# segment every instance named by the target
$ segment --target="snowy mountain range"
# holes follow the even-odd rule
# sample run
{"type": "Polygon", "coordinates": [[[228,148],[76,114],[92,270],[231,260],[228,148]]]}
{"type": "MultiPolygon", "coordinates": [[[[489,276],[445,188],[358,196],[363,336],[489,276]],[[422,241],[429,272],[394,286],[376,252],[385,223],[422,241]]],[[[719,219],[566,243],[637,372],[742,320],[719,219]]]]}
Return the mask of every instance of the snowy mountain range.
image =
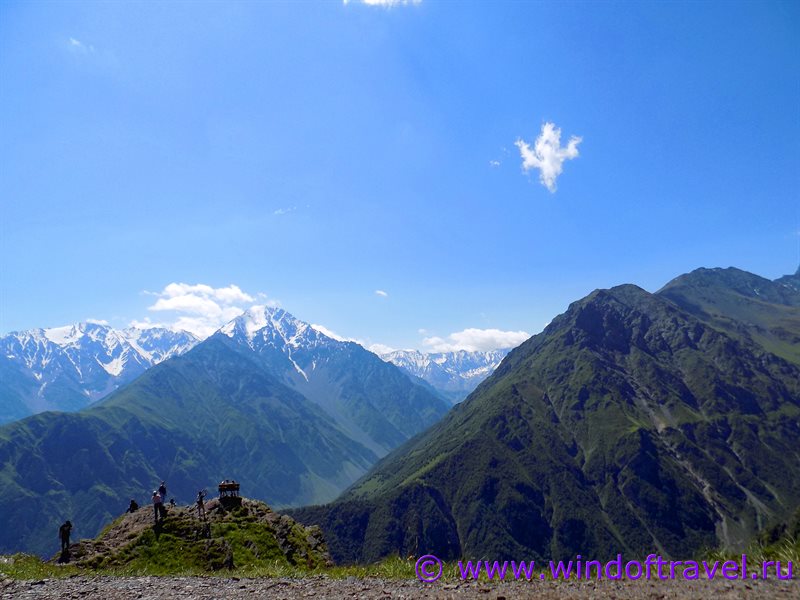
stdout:
{"type": "MultiPolygon", "coordinates": [[[[116,329],[102,323],[85,322],[61,327],[12,332],[0,338],[0,424],[49,410],[74,411],[92,404],[166,359],[184,354],[201,341],[191,333],[160,328],[141,329],[137,328],[116,329]]],[[[370,362],[365,356],[375,356],[355,343],[333,339],[280,308],[253,307],[224,326],[216,333],[252,351],[269,364],[271,370],[281,373],[284,382],[316,402],[352,437],[380,455],[408,436],[400,419],[390,425],[370,407],[357,425],[354,412],[356,404],[340,390],[344,382],[338,380],[345,361],[358,355],[360,362],[370,362]]],[[[508,351],[474,352],[463,351],[429,354],[413,350],[400,350],[379,356],[385,361],[394,364],[418,383],[422,380],[451,402],[459,402],[494,370],[508,351]]]]}
{"type": "Polygon", "coordinates": [[[470,351],[462,350],[444,353],[424,353],[417,350],[399,350],[381,354],[381,358],[396,365],[409,374],[425,381],[454,404],[461,401],[495,370],[511,349],[501,349],[490,351],[470,351]]]}
{"type": "Polygon", "coordinates": [[[167,359],[185,353],[200,341],[191,333],[160,328],[143,329],[131,328],[119,330],[100,323],[85,322],[61,327],[13,332],[0,338],[0,424],[48,410],[79,410],[140,375],[150,367],[167,359]]]}
{"type": "Polygon", "coordinates": [[[223,336],[236,346],[255,353],[259,361],[284,383],[318,405],[352,439],[381,456],[440,418],[447,411],[448,405],[428,386],[354,342],[334,339],[280,308],[266,307],[253,307],[220,329],[215,336],[223,336]]]}

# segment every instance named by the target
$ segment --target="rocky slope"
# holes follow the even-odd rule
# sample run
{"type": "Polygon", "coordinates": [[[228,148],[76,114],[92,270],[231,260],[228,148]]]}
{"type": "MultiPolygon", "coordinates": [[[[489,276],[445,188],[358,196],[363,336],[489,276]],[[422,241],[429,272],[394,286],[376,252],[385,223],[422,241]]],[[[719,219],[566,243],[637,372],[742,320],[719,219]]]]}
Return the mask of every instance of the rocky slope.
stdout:
{"type": "Polygon", "coordinates": [[[209,570],[255,568],[275,563],[312,569],[331,564],[321,532],[317,527],[304,527],[289,517],[274,512],[265,503],[243,498],[240,505],[229,505],[216,498],[206,502],[204,516],[200,517],[194,505],[169,507],[165,520],[155,524],[152,507],[144,506],[133,513],[126,513],[107,526],[96,539],[86,539],[71,545],[67,556],[55,555],[52,562],[67,561],[80,567],[147,569],[151,571],[209,570]]]}

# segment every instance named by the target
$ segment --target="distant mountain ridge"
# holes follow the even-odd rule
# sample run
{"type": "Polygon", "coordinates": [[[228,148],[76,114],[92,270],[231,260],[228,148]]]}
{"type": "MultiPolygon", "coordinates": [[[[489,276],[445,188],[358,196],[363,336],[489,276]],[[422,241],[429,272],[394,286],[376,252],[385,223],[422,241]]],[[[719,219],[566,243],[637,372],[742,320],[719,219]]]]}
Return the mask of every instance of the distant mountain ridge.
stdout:
{"type": "Polygon", "coordinates": [[[330,501],[387,452],[437,421],[449,409],[445,401],[358,344],[333,340],[281,309],[254,307],[181,356],[165,360],[94,405],[74,413],[46,412],[0,427],[0,512],[9,525],[0,529],[0,553],[17,550],[45,553],[52,547],[52,529],[66,518],[80,524],[82,535],[94,535],[134,497],[147,502],[147,491],[166,478],[170,495],[182,502],[192,501],[197,490],[229,477],[242,482],[244,493],[278,506],[330,501]]]}
{"type": "Polygon", "coordinates": [[[443,559],[467,556],[572,560],[578,554],[598,559],[624,554],[644,556],[652,552],[680,559],[722,545],[738,550],[770,523],[783,521],[800,507],[800,358],[800,309],[785,279],[772,282],[737,269],[701,269],[674,279],[655,295],[630,284],[594,292],[573,303],[541,332],[512,351],[492,375],[440,422],[387,456],[334,503],[292,511],[299,521],[321,525],[335,560],[370,562],[392,554],[433,554],[443,559]]]}
{"type": "Polygon", "coordinates": [[[698,269],[674,279],[658,291],[659,295],[669,299],[686,311],[702,321],[731,334],[745,337],[765,347],[768,351],[793,362],[800,360],[800,275],[787,275],[774,281],[734,268],[718,269],[698,269]]]}
{"type": "Polygon", "coordinates": [[[196,345],[199,339],[189,332],[168,330],[163,328],[141,329],[133,328],[115,329],[103,324],[85,322],[63,327],[12,332],[0,338],[0,424],[47,410],[78,410],[98,400],[122,385],[134,379],[150,367],[167,359],[184,353],[196,345]]]}
{"type": "Polygon", "coordinates": [[[489,351],[469,351],[463,350],[441,353],[426,353],[416,350],[397,350],[380,354],[381,358],[396,365],[408,373],[425,381],[440,393],[454,403],[461,401],[494,371],[510,350],[509,348],[489,351]]]}

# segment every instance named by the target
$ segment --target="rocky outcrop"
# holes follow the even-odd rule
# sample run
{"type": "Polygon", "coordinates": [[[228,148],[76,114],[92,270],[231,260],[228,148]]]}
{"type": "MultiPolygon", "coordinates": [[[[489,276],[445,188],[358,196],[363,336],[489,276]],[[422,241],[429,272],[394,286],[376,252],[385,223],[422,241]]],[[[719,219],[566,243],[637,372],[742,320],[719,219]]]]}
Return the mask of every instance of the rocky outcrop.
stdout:
{"type": "Polygon", "coordinates": [[[313,568],[331,564],[325,542],[318,527],[305,527],[286,515],[278,514],[262,502],[243,498],[240,506],[224,506],[217,498],[205,503],[205,516],[199,515],[195,506],[177,506],[168,508],[167,516],[156,525],[152,509],[148,506],[120,517],[107,526],[96,539],[78,541],[70,546],[68,556],[56,555],[52,562],[70,562],[86,568],[110,568],[127,567],[155,572],[194,571],[215,571],[240,567],[255,567],[276,563],[306,568],[313,568]]]}

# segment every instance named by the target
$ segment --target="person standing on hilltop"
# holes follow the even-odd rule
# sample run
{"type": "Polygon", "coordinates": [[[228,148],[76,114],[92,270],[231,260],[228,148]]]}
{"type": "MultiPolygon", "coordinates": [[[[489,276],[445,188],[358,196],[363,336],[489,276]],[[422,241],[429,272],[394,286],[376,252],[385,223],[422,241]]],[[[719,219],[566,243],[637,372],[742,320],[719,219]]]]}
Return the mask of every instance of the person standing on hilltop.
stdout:
{"type": "Polygon", "coordinates": [[[158,493],[159,493],[161,497],[163,502],[166,502],[167,496],[167,488],[165,482],[166,481],[162,481],[158,489],[158,493]]]}
{"type": "Polygon", "coordinates": [[[68,519],[65,523],[60,526],[59,531],[59,535],[61,543],[61,550],[62,554],[67,552],[70,544],[70,537],[72,525],[68,519]]]}
{"type": "Polygon", "coordinates": [[[204,499],[206,495],[206,491],[201,489],[198,493],[196,502],[198,514],[198,518],[205,519],[205,512],[204,499]]]}
{"type": "Polygon", "coordinates": [[[158,491],[154,491],[152,496],[152,500],[154,509],[154,513],[155,523],[158,524],[160,517],[163,518],[163,501],[161,496],[158,491]]]}

